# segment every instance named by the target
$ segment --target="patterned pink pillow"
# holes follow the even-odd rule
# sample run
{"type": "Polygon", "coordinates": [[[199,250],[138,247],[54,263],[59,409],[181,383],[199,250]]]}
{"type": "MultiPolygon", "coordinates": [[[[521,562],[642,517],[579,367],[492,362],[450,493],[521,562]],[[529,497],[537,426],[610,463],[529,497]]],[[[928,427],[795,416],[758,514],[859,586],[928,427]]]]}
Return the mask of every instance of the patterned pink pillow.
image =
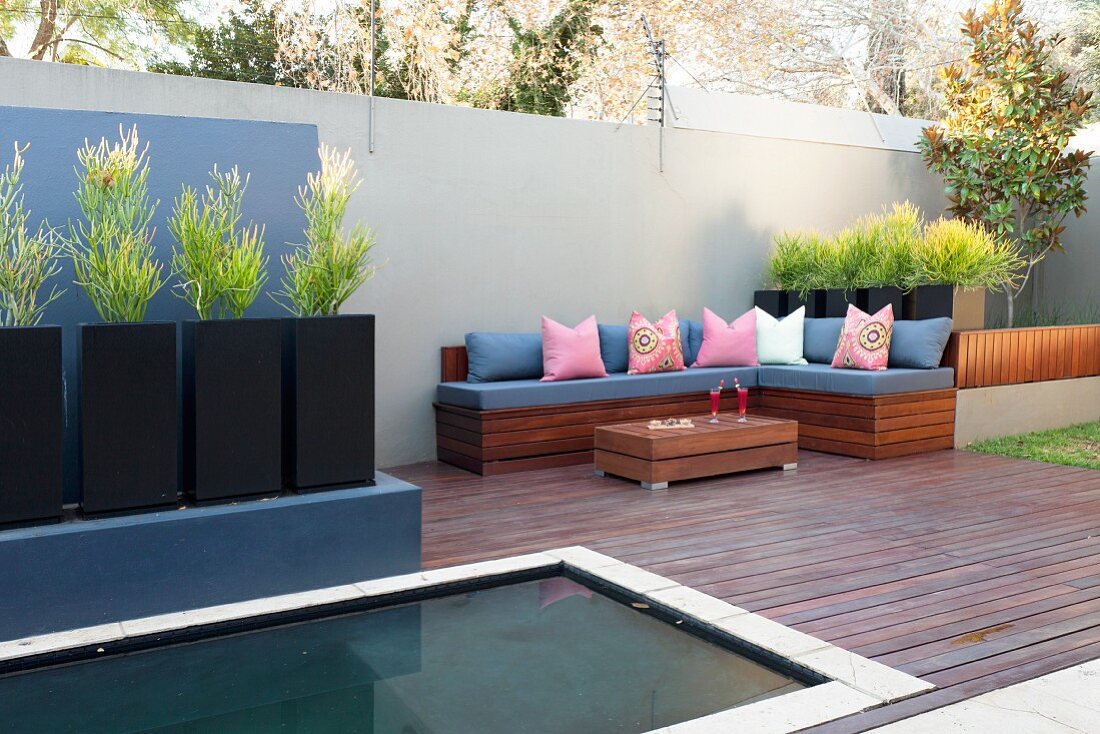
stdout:
{"type": "Polygon", "coordinates": [[[601,355],[596,317],[592,315],[573,329],[543,316],[541,326],[544,375],[540,381],[557,381],[608,376],[601,355]]]}
{"type": "Polygon", "coordinates": [[[703,313],[703,340],[693,367],[714,367],[755,366],[759,365],[756,352],[756,314],[755,309],[750,310],[728,325],[724,319],[705,307],[703,313]]]}
{"type": "Polygon", "coordinates": [[[679,371],[685,369],[681,343],[679,323],[675,310],[668,313],[653,325],[637,311],[633,312],[629,326],[629,357],[628,374],[640,374],[669,371],[679,371]]]}
{"type": "Polygon", "coordinates": [[[835,368],[849,368],[865,370],[885,370],[887,366],[894,319],[891,304],[887,305],[872,316],[849,304],[847,313],[833,360],[831,366],[835,368]]]}

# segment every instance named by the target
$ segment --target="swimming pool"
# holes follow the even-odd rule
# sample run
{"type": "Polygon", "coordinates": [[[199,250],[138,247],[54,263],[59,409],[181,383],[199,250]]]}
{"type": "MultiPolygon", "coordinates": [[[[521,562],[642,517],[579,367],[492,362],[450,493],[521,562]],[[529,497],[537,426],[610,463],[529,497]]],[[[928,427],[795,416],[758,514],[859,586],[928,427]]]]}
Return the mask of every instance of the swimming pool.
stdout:
{"type": "MultiPolygon", "coordinates": [[[[368,734],[615,732],[679,731],[710,716],[767,710],[768,703],[839,685],[831,676],[723,629],[716,621],[743,617],[748,613],[606,557],[572,551],[590,563],[537,556],[384,580],[354,586],[358,592],[313,596],[315,603],[295,606],[293,600],[252,602],[122,623],[110,640],[70,635],[76,646],[35,642],[22,645],[30,655],[5,655],[8,674],[0,679],[0,732],[162,733],[357,732],[368,734]]],[[[865,691],[851,689],[847,708],[879,704],[865,691]]]]}

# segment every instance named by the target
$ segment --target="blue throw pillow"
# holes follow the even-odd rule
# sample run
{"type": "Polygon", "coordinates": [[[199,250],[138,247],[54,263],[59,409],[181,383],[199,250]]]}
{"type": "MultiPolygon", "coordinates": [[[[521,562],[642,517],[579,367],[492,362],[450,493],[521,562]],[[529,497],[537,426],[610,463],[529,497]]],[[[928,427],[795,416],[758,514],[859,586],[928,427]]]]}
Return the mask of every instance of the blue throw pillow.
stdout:
{"type": "Polygon", "coordinates": [[[601,355],[607,373],[626,373],[629,365],[629,331],[627,326],[599,324],[598,327],[601,355]]]}
{"type": "Polygon", "coordinates": [[[803,350],[805,359],[809,362],[831,364],[836,352],[843,325],[845,319],[841,317],[831,317],[827,318],[805,318],[804,323],[804,331],[803,350]]]}
{"type": "Polygon", "coordinates": [[[931,369],[939,367],[943,353],[952,330],[952,318],[941,317],[928,319],[895,321],[890,346],[888,366],[923,369],[931,369]]]}
{"type": "Polygon", "coordinates": [[[690,367],[696,360],[703,341],[703,327],[702,322],[684,320],[680,320],[681,338],[685,367],[690,367]]]}
{"type": "Polygon", "coordinates": [[[541,333],[505,333],[471,332],[465,336],[468,360],[468,382],[477,383],[526,379],[540,379],[543,375],[542,342],[541,333]]]}

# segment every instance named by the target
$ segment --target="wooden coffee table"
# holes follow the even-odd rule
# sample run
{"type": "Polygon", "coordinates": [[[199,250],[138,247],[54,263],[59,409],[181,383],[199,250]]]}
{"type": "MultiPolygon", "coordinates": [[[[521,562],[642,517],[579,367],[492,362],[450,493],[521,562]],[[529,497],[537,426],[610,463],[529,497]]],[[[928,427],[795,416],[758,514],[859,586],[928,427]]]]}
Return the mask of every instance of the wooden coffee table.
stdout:
{"type": "Polygon", "coordinates": [[[738,423],[736,417],[720,417],[720,423],[712,424],[709,416],[691,417],[695,425],[691,428],[653,430],[644,422],[595,428],[595,467],[597,476],[612,475],[639,481],[644,489],[666,489],[669,482],[779,466],[784,470],[797,469],[798,422],[791,420],[749,415],[747,423],[738,423]]]}

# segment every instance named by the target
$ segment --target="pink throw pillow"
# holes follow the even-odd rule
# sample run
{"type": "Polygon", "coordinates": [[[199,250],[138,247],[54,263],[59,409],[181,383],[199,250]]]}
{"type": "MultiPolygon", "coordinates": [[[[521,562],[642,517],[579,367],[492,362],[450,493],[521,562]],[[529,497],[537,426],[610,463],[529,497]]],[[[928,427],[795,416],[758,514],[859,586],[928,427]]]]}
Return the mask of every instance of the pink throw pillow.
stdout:
{"type": "Polygon", "coordinates": [[[849,304],[836,351],[831,364],[832,368],[848,368],[866,370],[886,370],[894,320],[892,305],[888,304],[872,316],[849,304]]]}
{"type": "Polygon", "coordinates": [[[754,309],[748,311],[729,324],[722,318],[705,307],[702,320],[703,328],[703,340],[698,352],[697,358],[692,367],[716,367],[759,366],[756,351],[756,313],[754,309]]]}
{"type": "Polygon", "coordinates": [[[684,370],[684,364],[679,324],[675,310],[672,310],[654,324],[649,321],[637,311],[633,311],[629,326],[629,357],[628,374],[642,374],[658,372],[684,370]]]}
{"type": "Polygon", "coordinates": [[[601,357],[598,329],[595,315],[583,320],[576,328],[570,328],[543,316],[541,323],[544,375],[540,381],[559,381],[585,378],[606,377],[607,373],[601,357]]]}

